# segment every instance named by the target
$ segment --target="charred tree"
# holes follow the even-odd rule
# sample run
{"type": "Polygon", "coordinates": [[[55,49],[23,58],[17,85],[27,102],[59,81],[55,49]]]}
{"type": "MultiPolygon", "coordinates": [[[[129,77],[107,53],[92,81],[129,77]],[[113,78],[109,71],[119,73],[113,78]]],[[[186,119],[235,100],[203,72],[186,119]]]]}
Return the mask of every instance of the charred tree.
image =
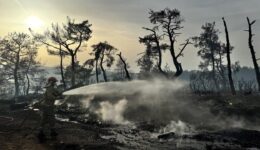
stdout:
{"type": "MultiPolygon", "coordinates": [[[[89,59],[84,62],[83,67],[84,67],[88,66],[86,67],[92,70],[93,70],[94,67],[95,69],[96,83],[99,83],[99,79],[98,74],[99,76],[98,65],[98,59],[100,58],[97,57],[89,59]]],[[[92,55],[93,55],[93,53],[89,53],[92,55]]]]}
{"type": "Polygon", "coordinates": [[[103,76],[105,82],[109,81],[107,79],[107,77],[106,72],[103,66],[104,58],[104,52],[102,52],[100,62],[100,66],[103,76]]]}
{"type": "MultiPolygon", "coordinates": [[[[158,35],[157,34],[158,27],[154,27],[153,29],[147,28],[144,27],[143,29],[147,30],[151,32],[152,32],[152,34],[144,37],[145,38],[140,38],[140,42],[143,43],[155,43],[154,50],[155,48],[155,53],[159,54],[158,55],[158,62],[157,66],[160,73],[166,77],[167,77],[167,73],[163,71],[162,66],[161,68],[162,62],[162,50],[165,50],[166,48],[166,46],[165,45],[161,45],[160,42],[160,36],[158,35]]],[[[151,48],[153,48],[152,45],[151,48]]]]}
{"type": "Polygon", "coordinates": [[[98,73],[99,75],[98,70],[98,59],[96,59],[95,66],[96,79],[96,83],[99,83],[99,80],[98,73]]]}
{"type": "Polygon", "coordinates": [[[63,50],[61,48],[61,44],[59,48],[60,63],[60,69],[62,81],[64,90],[68,87],[67,86],[65,80],[64,74],[63,63],[63,59],[65,55],[63,50]]]}
{"type": "Polygon", "coordinates": [[[9,79],[7,80],[13,80],[14,82],[15,91],[14,96],[17,97],[20,95],[20,90],[21,84],[19,81],[24,79],[25,77],[26,79],[26,71],[24,71],[27,66],[33,65],[29,63],[30,58],[32,55],[34,60],[37,54],[37,46],[30,37],[30,36],[24,33],[19,33],[13,32],[15,33],[11,33],[7,36],[0,40],[0,64],[3,71],[2,74],[8,77],[9,79]]]}
{"type": "Polygon", "coordinates": [[[56,51],[54,50],[48,49],[48,53],[51,55],[58,56],[60,57],[59,70],[60,70],[61,80],[63,87],[64,90],[66,90],[67,86],[67,84],[65,80],[64,69],[63,63],[63,59],[67,56],[68,56],[68,53],[66,51],[62,50],[62,48],[61,44],[58,45],[60,46],[56,48],[55,46],[51,46],[47,44],[48,47],[51,47],[56,49],[56,51]]]}
{"type": "Polygon", "coordinates": [[[236,94],[235,88],[232,76],[231,62],[230,53],[231,53],[230,50],[231,50],[229,36],[227,25],[225,20],[224,17],[222,19],[224,24],[226,37],[226,47],[227,61],[228,77],[231,91],[233,95],[237,95],[236,94]]]}
{"type": "Polygon", "coordinates": [[[183,47],[183,49],[178,53],[176,52],[175,45],[177,36],[181,35],[180,34],[179,31],[183,28],[181,25],[181,24],[184,20],[181,16],[180,11],[176,9],[172,9],[166,8],[166,9],[159,11],[155,11],[151,10],[150,13],[150,22],[159,26],[163,28],[162,29],[164,33],[164,35],[168,38],[169,42],[168,46],[169,46],[170,53],[172,57],[173,63],[176,69],[175,76],[176,77],[180,76],[182,74],[183,70],[182,66],[178,59],[178,56],[182,56],[183,54],[183,52],[187,45],[183,47]]]}
{"type": "Polygon", "coordinates": [[[199,36],[193,37],[194,45],[194,46],[199,48],[198,55],[199,56],[201,57],[203,61],[201,62],[199,66],[203,71],[207,71],[210,70],[211,76],[211,78],[214,84],[215,88],[215,90],[219,92],[220,88],[218,81],[218,75],[219,75],[217,71],[217,65],[220,60],[218,56],[223,49],[221,46],[221,42],[219,40],[218,33],[219,35],[219,30],[215,28],[215,22],[211,23],[207,23],[201,27],[203,31],[199,36]]]}
{"type": "MultiPolygon", "coordinates": [[[[221,90],[225,91],[229,90],[228,89],[230,89],[229,86],[229,82],[227,77],[226,76],[227,67],[223,64],[223,58],[225,53],[226,55],[226,44],[221,44],[221,49],[222,50],[218,51],[218,56],[219,54],[218,58],[216,65],[216,69],[219,75],[219,78],[221,85],[222,83],[221,90]],[[227,85],[228,87],[228,88],[227,90],[227,85]]],[[[231,47],[230,52],[232,48],[233,47],[231,47]]]]}
{"type": "MultiPolygon", "coordinates": [[[[76,83],[77,83],[76,87],[82,86],[89,83],[87,79],[89,78],[93,69],[92,65],[91,67],[88,65],[90,64],[86,64],[80,65],[78,61],[75,66],[76,76],[75,75],[76,83]],[[90,68],[86,68],[89,67],[90,67],[90,68]]],[[[72,74],[71,68],[72,66],[70,65],[68,66],[67,66],[64,73],[65,77],[66,80],[70,79],[72,74]]]]}
{"type": "Polygon", "coordinates": [[[27,68],[26,69],[25,75],[26,75],[27,82],[26,95],[30,94],[29,93],[30,87],[31,86],[30,82],[29,73],[31,66],[33,60],[32,57],[30,57],[27,68]]]}
{"type": "Polygon", "coordinates": [[[117,54],[119,57],[121,61],[124,65],[124,69],[126,74],[126,78],[129,80],[131,80],[131,78],[129,72],[127,68],[127,64],[123,58],[121,52],[118,54],[117,54]]]}
{"type": "Polygon", "coordinates": [[[97,65],[98,67],[98,62],[100,59],[100,66],[104,79],[105,83],[106,82],[108,81],[107,77],[106,72],[103,66],[103,62],[104,64],[105,62],[107,67],[111,67],[114,61],[114,59],[113,55],[117,49],[105,41],[106,42],[99,42],[98,44],[92,45],[93,51],[92,49],[92,53],[90,53],[90,55],[94,55],[96,57],[92,60],[95,60],[96,66],[96,78],[98,83],[98,70],[97,65]]]}
{"type": "Polygon", "coordinates": [[[62,50],[61,39],[61,37],[59,37],[61,31],[59,26],[56,24],[57,25],[52,24],[52,29],[51,31],[49,30],[43,35],[38,34],[34,33],[29,27],[29,30],[33,36],[36,41],[39,42],[47,47],[48,54],[50,55],[59,56],[60,60],[59,68],[61,77],[62,85],[63,85],[63,89],[65,90],[67,89],[67,85],[65,80],[64,73],[63,60],[66,56],[70,55],[64,50],[62,50]]]}
{"type": "Polygon", "coordinates": [[[18,77],[19,79],[18,75],[19,77],[18,73],[20,61],[20,55],[21,49],[19,48],[17,52],[15,57],[16,61],[14,66],[13,77],[14,75],[15,89],[15,97],[19,96],[20,91],[19,90],[19,85],[20,87],[19,83],[19,81],[18,77]]]}
{"type": "MultiPolygon", "coordinates": [[[[88,20],[85,20],[79,23],[76,23],[68,17],[67,19],[68,19],[67,23],[61,26],[57,24],[56,25],[52,24],[52,30],[50,31],[48,30],[45,35],[35,35],[36,39],[37,39],[48,47],[53,49],[48,49],[48,53],[55,55],[60,56],[61,60],[60,65],[62,65],[62,60],[64,56],[68,56],[70,57],[71,67],[71,87],[74,87],[76,84],[75,79],[76,73],[76,68],[77,62],[76,57],[78,53],[82,50],[82,48],[87,41],[91,38],[92,30],[90,29],[91,25],[88,20]],[[47,42],[49,39],[52,43],[47,42]]],[[[63,72],[62,67],[60,67],[61,72],[63,72]]],[[[66,83],[64,81],[64,89],[66,83]]]]}
{"type": "Polygon", "coordinates": [[[257,59],[255,53],[256,53],[254,49],[253,42],[252,44],[253,40],[252,38],[254,35],[252,33],[252,25],[257,21],[255,20],[251,22],[249,18],[247,16],[248,30],[247,30],[249,34],[248,42],[251,54],[254,67],[257,81],[258,83],[258,91],[260,91],[260,75],[259,66],[257,62],[257,59]]]}

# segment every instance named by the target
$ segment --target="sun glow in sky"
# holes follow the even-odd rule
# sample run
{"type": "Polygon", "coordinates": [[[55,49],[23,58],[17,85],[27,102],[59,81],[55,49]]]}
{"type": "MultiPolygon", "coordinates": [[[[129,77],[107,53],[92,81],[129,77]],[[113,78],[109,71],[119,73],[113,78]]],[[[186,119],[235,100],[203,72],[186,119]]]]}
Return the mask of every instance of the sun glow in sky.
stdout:
{"type": "Polygon", "coordinates": [[[37,17],[35,16],[29,16],[26,20],[26,24],[28,28],[36,29],[42,27],[44,23],[42,23],[44,22],[37,17]]]}
{"type": "MultiPolygon", "coordinates": [[[[78,59],[81,63],[88,59],[91,51],[91,45],[95,44],[100,41],[107,41],[112,45],[121,51],[123,55],[127,60],[133,70],[137,70],[136,61],[139,57],[139,54],[145,50],[145,46],[139,43],[139,38],[150,33],[142,29],[142,27],[152,27],[149,21],[149,9],[160,10],[167,7],[179,9],[185,20],[183,24],[184,28],[180,31],[181,35],[178,37],[175,49],[177,50],[181,47],[179,45],[188,38],[199,35],[201,31],[201,26],[207,22],[216,22],[216,27],[221,31],[220,40],[225,43],[225,37],[223,25],[221,17],[225,17],[228,25],[231,43],[231,45],[235,47],[232,53],[232,62],[239,61],[242,66],[252,66],[252,62],[247,42],[248,40],[248,33],[244,31],[247,27],[246,17],[250,17],[251,20],[257,20],[253,27],[254,37],[254,45],[256,50],[257,56],[260,56],[260,25],[260,8],[260,0],[169,0],[0,0],[0,12],[1,16],[0,23],[0,39],[11,32],[24,32],[30,34],[27,28],[31,28],[38,33],[42,33],[51,27],[51,23],[66,23],[66,17],[68,16],[73,19],[78,23],[84,20],[88,20],[92,25],[91,29],[93,30],[92,38],[87,42],[87,46],[82,53],[77,54],[78,59]]],[[[184,57],[179,57],[184,69],[197,69],[201,59],[197,55],[198,50],[190,44],[184,52],[184,57]]],[[[42,47],[39,51],[38,58],[43,65],[50,66],[55,66],[59,64],[58,57],[47,55],[46,47],[42,47]]],[[[173,69],[173,64],[168,51],[163,53],[163,67],[167,64],[173,69]]]]}

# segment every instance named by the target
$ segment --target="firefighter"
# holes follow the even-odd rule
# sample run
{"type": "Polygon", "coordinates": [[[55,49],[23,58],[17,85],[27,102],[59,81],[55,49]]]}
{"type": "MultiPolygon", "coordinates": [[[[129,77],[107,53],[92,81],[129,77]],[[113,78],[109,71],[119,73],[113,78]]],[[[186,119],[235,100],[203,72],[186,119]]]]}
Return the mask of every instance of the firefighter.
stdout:
{"type": "Polygon", "coordinates": [[[55,77],[51,77],[49,78],[48,78],[46,86],[45,85],[46,90],[44,94],[44,99],[40,102],[41,108],[40,107],[42,114],[41,119],[41,123],[40,130],[38,134],[38,138],[41,143],[46,141],[46,135],[50,133],[51,139],[56,139],[57,135],[57,134],[54,128],[55,124],[55,119],[54,108],[55,108],[54,104],[55,100],[61,96],[61,93],[58,91],[56,86],[57,80],[55,77]]]}

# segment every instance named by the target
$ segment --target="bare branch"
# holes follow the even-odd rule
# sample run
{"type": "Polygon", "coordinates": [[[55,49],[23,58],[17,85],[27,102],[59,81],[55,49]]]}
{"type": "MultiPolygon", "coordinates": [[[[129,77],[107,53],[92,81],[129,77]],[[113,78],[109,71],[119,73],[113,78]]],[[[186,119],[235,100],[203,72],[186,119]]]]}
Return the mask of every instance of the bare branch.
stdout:
{"type": "Polygon", "coordinates": [[[181,44],[183,46],[180,50],[180,51],[176,57],[176,58],[180,58],[178,57],[183,56],[183,52],[187,46],[187,45],[192,44],[189,40],[188,38],[185,43],[181,44]]]}
{"type": "Polygon", "coordinates": [[[250,25],[252,25],[257,21],[255,20],[251,22],[250,25]]]}
{"type": "Polygon", "coordinates": [[[155,31],[156,30],[152,29],[145,27],[141,27],[144,29],[152,32],[155,33],[155,31]]]}
{"type": "Polygon", "coordinates": [[[144,52],[140,53],[136,54],[139,55],[146,53],[144,52]]]}

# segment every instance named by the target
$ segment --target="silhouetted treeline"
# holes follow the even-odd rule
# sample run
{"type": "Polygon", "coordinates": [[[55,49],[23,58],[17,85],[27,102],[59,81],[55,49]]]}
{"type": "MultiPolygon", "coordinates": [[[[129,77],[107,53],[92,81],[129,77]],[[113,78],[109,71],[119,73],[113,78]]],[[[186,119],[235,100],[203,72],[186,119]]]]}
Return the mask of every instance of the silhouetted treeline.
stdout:
{"type": "MultiPolygon", "coordinates": [[[[182,74],[183,70],[182,66],[178,59],[183,53],[187,45],[191,44],[198,49],[197,54],[201,59],[199,67],[201,71],[191,75],[191,88],[194,92],[198,90],[216,92],[229,91],[234,95],[236,94],[236,90],[240,90],[237,88],[242,86],[240,81],[240,86],[236,86],[234,82],[238,82],[239,81],[234,81],[233,76],[240,68],[239,62],[235,62],[231,60],[231,56],[234,49],[231,45],[232,35],[229,35],[227,23],[223,16],[222,20],[224,26],[226,38],[226,43],[223,43],[219,38],[220,31],[216,28],[215,23],[216,22],[206,23],[201,27],[202,31],[200,35],[191,37],[184,43],[181,46],[177,54],[175,46],[178,37],[180,34],[180,30],[184,28],[181,24],[184,20],[179,10],[166,8],[160,11],[156,11],[150,10],[149,15],[149,19],[153,26],[152,28],[142,28],[152,33],[139,38],[139,42],[144,44],[146,47],[145,51],[138,60],[137,62],[140,69],[140,76],[143,78],[158,74],[159,73],[169,78],[173,77],[174,78],[178,77],[182,74]],[[161,68],[163,57],[162,52],[166,51],[169,50],[175,67],[175,71],[167,70],[161,68]]],[[[252,31],[251,26],[256,22],[254,21],[250,22],[248,18],[249,32],[249,46],[252,57],[258,83],[259,85],[259,67],[257,63],[257,60],[252,42],[252,31]]],[[[252,90],[251,86],[247,88],[252,90]]]]}
{"type": "MultiPolygon", "coordinates": [[[[39,63],[36,59],[38,52],[39,46],[45,46],[49,55],[53,55],[59,57],[58,68],[58,74],[61,79],[61,86],[63,90],[93,83],[104,82],[116,80],[125,81],[137,78],[129,69],[130,67],[126,60],[127,56],[123,57],[121,52],[116,48],[107,42],[102,42],[92,45],[92,49],[90,52],[90,59],[87,55],[85,61],[80,62],[77,57],[81,51],[87,51],[86,45],[92,36],[92,26],[88,20],[84,20],[78,23],[74,20],[68,17],[66,23],[60,24],[52,24],[51,30],[47,30],[42,34],[36,33],[30,28],[30,35],[23,33],[19,33],[13,32],[0,39],[0,82],[2,86],[0,89],[0,94],[13,94],[14,97],[31,93],[38,93],[42,91],[46,74],[39,63]],[[64,66],[64,58],[69,58],[71,64],[64,66]],[[117,62],[114,69],[115,73],[112,70],[115,61],[117,62]],[[95,76],[94,82],[92,77],[95,76]]],[[[193,73],[190,77],[190,86],[193,92],[204,91],[216,92],[229,91],[235,96],[236,91],[246,90],[251,91],[255,90],[253,82],[238,80],[234,78],[240,67],[239,63],[231,59],[232,53],[235,49],[232,45],[232,35],[229,34],[226,19],[222,18],[226,40],[224,44],[219,38],[220,31],[216,27],[214,22],[208,22],[202,25],[200,35],[185,38],[188,39],[184,42],[178,41],[181,45],[177,45],[177,41],[181,35],[182,30],[186,30],[183,26],[184,18],[178,9],[167,8],[157,11],[149,10],[149,19],[151,27],[142,27],[149,33],[139,38],[139,42],[145,45],[145,49],[143,53],[138,54],[137,65],[140,67],[139,78],[144,79],[155,76],[159,76],[170,80],[178,78],[183,74],[183,63],[190,63],[188,62],[180,62],[179,58],[183,56],[188,46],[197,51],[197,55],[201,60],[199,65],[200,71],[193,73]],[[163,66],[165,60],[164,55],[165,50],[169,52],[174,69],[170,68],[169,65],[163,66]]],[[[253,44],[253,31],[252,26],[257,21],[251,21],[247,18],[249,36],[248,41],[249,53],[251,54],[254,67],[256,80],[258,84],[258,91],[260,91],[260,73],[258,63],[259,58],[257,58],[253,44]]]]}

